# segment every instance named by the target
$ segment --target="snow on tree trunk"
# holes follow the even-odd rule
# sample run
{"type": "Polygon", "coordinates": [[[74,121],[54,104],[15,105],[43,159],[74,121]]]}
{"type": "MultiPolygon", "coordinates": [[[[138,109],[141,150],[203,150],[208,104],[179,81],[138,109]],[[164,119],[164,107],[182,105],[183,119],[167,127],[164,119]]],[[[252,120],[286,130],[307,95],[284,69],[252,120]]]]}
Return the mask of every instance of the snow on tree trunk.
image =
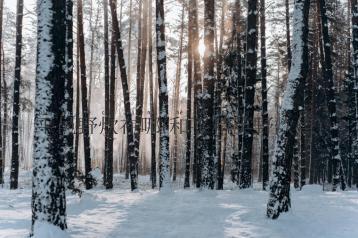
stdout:
{"type": "Polygon", "coordinates": [[[34,144],[33,165],[32,216],[32,234],[37,223],[46,222],[58,227],[63,230],[67,228],[66,221],[65,171],[63,152],[69,149],[64,146],[63,140],[66,135],[66,131],[63,131],[62,110],[64,103],[69,99],[66,96],[66,68],[68,67],[66,59],[66,1],[44,0],[38,0],[37,5],[38,23],[36,83],[35,112],[34,144]]]}
{"type": "Polygon", "coordinates": [[[354,151],[354,159],[355,157],[354,166],[354,180],[356,183],[357,189],[358,187],[358,1],[356,0],[352,0],[351,4],[352,18],[352,43],[353,53],[352,51],[353,57],[353,74],[354,92],[355,112],[355,136],[356,136],[353,143],[354,151]]]}
{"type": "Polygon", "coordinates": [[[260,5],[260,15],[261,49],[261,84],[262,106],[261,113],[263,130],[262,128],[262,136],[261,140],[262,146],[262,176],[263,190],[267,189],[269,178],[269,121],[267,107],[268,107],[267,94],[267,74],[266,51],[266,23],[265,0],[261,0],[260,5]]]}
{"type": "Polygon", "coordinates": [[[112,28],[114,32],[116,41],[116,45],[118,61],[120,72],[122,85],[125,113],[126,128],[127,138],[127,147],[129,162],[129,166],[131,182],[131,191],[138,189],[138,183],[137,166],[138,162],[135,156],[134,147],[133,125],[132,118],[129,89],[128,85],[126,68],[123,51],[122,43],[117,14],[116,5],[116,1],[111,0],[110,3],[111,12],[112,20],[112,28]]]}
{"type": "Polygon", "coordinates": [[[64,130],[64,139],[63,143],[65,148],[63,156],[65,157],[66,169],[66,173],[67,187],[74,190],[74,181],[76,170],[77,164],[74,159],[74,148],[73,141],[74,143],[73,126],[73,0],[66,0],[66,56],[65,60],[66,60],[65,98],[64,103],[62,107],[63,112],[64,130]]]}
{"type": "Polygon", "coordinates": [[[3,155],[3,141],[5,138],[3,137],[2,126],[3,128],[2,117],[1,113],[2,111],[2,86],[3,86],[2,83],[3,78],[2,77],[2,56],[3,52],[2,47],[2,33],[3,27],[2,29],[3,19],[3,9],[4,1],[2,0],[0,0],[0,46],[0,184],[3,184],[4,182],[4,173],[5,159],[3,155]]]}
{"type": "Polygon", "coordinates": [[[214,44],[214,34],[215,22],[214,18],[215,12],[215,5],[213,0],[206,0],[204,3],[205,10],[204,11],[204,41],[205,45],[203,77],[203,89],[201,97],[202,109],[202,118],[197,118],[203,122],[200,130],[201,135],[202,157],[201,187],[209,189],[214,189],[214,166],[215,144],[214,113],[214,87],[215,83],[214,70],[215,61],[214,44]]]}
{"type": "Polygon", "coordinates": [[[326,83],[326,92],[328,108],[329,115],[330,121],[330,127],[331,143],[329,143],[331,147],[331,162],[332,166],[333,178],[332,191],[336,191],[338,183],[341,181],[341,187],[344,191],[346,185],[344,179],[341,178],[341,174],[345,172],[341,170],[342,162],[340,153],[339,134],[337,116],[335,93],[336,88],[333,81],[333,68],[331,56],[331,41],[329,33],[327,13],[326,10],[326,4],[325,0],[321,0],[319,5],[321,14],[322,40],[324,53],[323,76],[326,83]]]}
{"type": "Polygon", "coordinates": [[[308,38],[308,26],[309,0],[295,0],[294,6],[293,25],[292,59],[292,63],[288,78],[286,89],[284,94],[282,106],[280,112],[280,124],[276,143],[275,154],[273,160],[272,175],[270,187],[270,195],[267,207],[267,217],[275,219],[283,212],[288,212],[290,205],[290,169],[291,163],[290,158],[292,158],[294,141],[299,115],[298,106],[301,105],[303,82],[307,75],[308,59],[308,50],[307,46],[308,38]]]}
{"type": "Polygon", "coordinates": [[[12,125],[12,153],[11,162],[10,185],[10,189],[17,189],[18,185],[19,161],[19,131],[20,97],[21,71],[22,51],[22,32],[23,10],[23,0],[17,0],[16,25],[16,41],[15,50],[16,48],[15,57],[15,73],[13,91],[13,102],[12,125]]]}
{"type": "Polygon", "coordinates": [[[160,166],[160,186],[162,191],[170,190],[170,184],[169,161],[169,126],[168,103],[168,87],[167,83],[166,60],[165,37],[164,8],[163,0],[156,0],[156,37],[157,59],[157,66],[159,89],[159,125],[160,141],[159,150],[160,158],[159,156],[160,166]]]}
{"type": "Polygon", "coordinates": [[[248,8],[246,36],[246,69],[245,82],[244,117],[244,121],[242,157],[241,169],[240,188],[247,188],[251,186],[252,181],[252,159],[253,133],[254,100],[255,94],[255,86],[257,79],[257,33],[257,10],[258,0],[248,0],[248,8]]]}

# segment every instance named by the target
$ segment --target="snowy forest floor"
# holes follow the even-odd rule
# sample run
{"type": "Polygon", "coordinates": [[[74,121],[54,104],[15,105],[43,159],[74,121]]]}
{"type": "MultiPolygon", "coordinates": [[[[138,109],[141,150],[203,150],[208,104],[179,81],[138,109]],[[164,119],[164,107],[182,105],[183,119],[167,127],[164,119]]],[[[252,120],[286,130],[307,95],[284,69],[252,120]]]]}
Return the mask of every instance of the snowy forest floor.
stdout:
{"type": "MultiPolygon", "coordinates": [[[[174,189],[173,193],[162,194],[149,188],[149,177],[140,177],[140,191],[132,193],[128,188],[129,182],[121,175],[115,175],[115,188],[111,190],[104,190],[101,185],[90,191],[85,191],[81,198],[69,193],[67,198],[68,204],[68,232],[72,238],[177,238],[181,237],[192,238],[284,238],[351,238],[358,237],[358,191],[334,192],[323,192],[321,186],[313,185],[307,186],[301,191],[292,191],[292,208],[290,212],[281,216],[276,220],[270,220],[265,217],[265,211],[268,193],[254,189],[241,190],[228,188],[223,191],[206,191],[174,189]]],[[[6,187],[0,189],[0,238],[23,238],[28,236],[31,218],[31,181],[29,173],[22,173],[20,182],[22,188],[12,192],[6,187]]]]}

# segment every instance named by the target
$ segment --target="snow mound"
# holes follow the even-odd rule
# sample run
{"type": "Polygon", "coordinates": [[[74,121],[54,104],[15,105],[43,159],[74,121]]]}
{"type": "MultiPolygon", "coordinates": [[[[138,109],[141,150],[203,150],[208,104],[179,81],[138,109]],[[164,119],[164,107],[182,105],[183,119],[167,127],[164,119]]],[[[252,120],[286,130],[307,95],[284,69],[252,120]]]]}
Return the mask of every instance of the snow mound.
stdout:
{"type": "Polygon", "coordinates": [[[70,238],[69,234],[66,231],[62,230],[58,227],[53,225],[46,222],[36,222],[34,228],[34,234],[33,238],[70,238]]]}

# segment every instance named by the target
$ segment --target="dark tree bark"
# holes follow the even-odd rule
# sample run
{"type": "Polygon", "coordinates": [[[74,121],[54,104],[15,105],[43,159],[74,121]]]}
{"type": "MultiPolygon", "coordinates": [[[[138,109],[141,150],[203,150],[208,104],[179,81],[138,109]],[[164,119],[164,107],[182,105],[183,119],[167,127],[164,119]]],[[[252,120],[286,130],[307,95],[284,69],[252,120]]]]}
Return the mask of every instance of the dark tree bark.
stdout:
{"type": "Polygon", "coordinates": [[[262,176],[263,190],[267,189],[269,178],[269,121],[268,116],[267,85],[267,73],[266,50],[266,31],[265,0],[261,0],[260,5],[260,26],[261,38],[260,36],[261,42],[261,85],[262,107],[261,111],[262,123],[262,135],[261,139],[262,157],[262,176]]]}
{"type": "Polygon", "coordinates": [[[295,137],[293,151],[293,175],[294,187],[295,189],[299,189],[300,187],[299,178],[300,180],[299,173],[299,149],[298,138],[296,135],[295,137]]]}
{"type": "MultiPolygon", "coordinates": [[[[352,55],[353,61],[352,59],[353,65],[353,81],[355,85],[355,87],[357,87],[358,83],[358,1],[356,0],[352,0],[351,2],[352,18],[352,46],[353,50],[352,55]]],[[[354,143],[355,146],[354,151],[354,177],[353,179],[358,189],[358,136],[357,125],[356,127],[355,135],[356,137],[354,143]]],[[[358,90],[356,89],[355,89],[354,93],[355,109],[355,123],[358,123],[358,90]]]]}
{"type": "MultiPolygon", "coordinates": [[[[192,92],[193,70],[193,34],[193,23],[192,23],[190,14],[188,14],[188,46],[187,50],[188,58],[187,70],[188,74],[187,87],[187,107],[186,111],[187,115],[186,128],[186,146],[185,165],[185,169],[184,188],[189,188],[190,186],[190,173],[191,153],[192,155],[191,147],[192,129],[191,131],[192,125],[192,92]]],[[[191,2],[193,1],[189,1],[189,5],[191,2]]]]}
{"type": "Polygon", "coordinates": [[[168,87],[167,83],[166,60],[165,35],[164,12],[164,5],[163,0],[156,0],[156,37],[157,59],[158,84],[160,89],[159,94],[159,119],[160,141],[159,149],[160,157],[159,156],[160,164],[160,186],[163,191],[171,189],[170,188],[169,157],[169,125],[168,102],[168,87]]]}
{"type": "Polygon", "coordinates": [[[272,219],[278,218],[281,212],[288,212],[290,205],[290,199],[289,195],[290,187],[290,172],[291,160],[293,153],[293,148],[299,116],[298,106],[301,105],[303,84],[307,75],[308,59],[308,19],[310,0],[295,0],[294,8],[293,29],[293,46],[292,51],[293,59],[291,67],[280,113],[280,125],[276,145],[275,157],[273,159],[273,175],[270,188],[270,197],[267,206],[267,216],[272,219]]]}
{"type": "Polygon", "coordinates": [[[138,161],[135,156],[134,147],[133,126],[131,109],[130,102],[129,88],[128,85],[126,68],[123,51],[122,44],[121,35],[119,29],[119,25],[117,16],[116,3],[115,1],[110,1],[111,14],[112,18],[112,28],[115,34],[117,54],[120,71],[122,86],[124,102],[125,113],[127,140],[127,150],[128,152],[131,182],[131,191],[138,189],[138,184],[137,167],[138,161]]]}
{"type": "Polygon", "coordinates": [[[241,168],[240,188],[247,188],[251,186],[252,182],[252,173],[251,169],[252,163],[253,130],[254,103],[255,91],[255,86],[257,79],[257,33],[257,6],[258,0],[249,0],[248,4],[248,8],[246,36],[246,65],[245,82],[244,119],[243,142],[243,149],[241,168]]]}
{"type": "Polygon", "coordinates": [[[66,65],[65,92],[65,98],[64,103],[62,108],[63,112],[64,129],[63,127],[64,135],[63,145],[66,149],[63,153],[64,158],[65,162],[66,173],[67,187],[75,192],[75,186],[74,182],[77,164],[74,158],[74,153],[73,116],[73,0],[66,0],[66,49],[65,54],[66,65]]]}
{"type": "Polygon", "coordinates": [[[104,104],[105,106],[104,119],[105,141],[105,147],[104,172],[104,176],[103,180],[104,186],[108,189],[112,188],[113,185],[110,183],[112,182],[108,180],[107,174],[109,167],[108,155],[109,151],[109,120],[110,120],[109,116],[110,110],[109,106],[110,97],[109,93],[110,89],[109,68],[109,46],[108,23],[108,2],[107,0],[103,0],[104,20],[104,74],[105,96],[105,100],[104,104]]]}
{"type": "Polygon", "coordinates": [[[38,36],[36,80],[35,117],[34,144],[33,178],[32,203],[32,236],[36,230],[36,222],[46,222],[58,227],[63,230],[67,228],[66,219],[65,170],[65,163],[63,151],[67,149],[64,145],[64,139],[67,133],[62,130],[63,126],[62,115],[64,111],[60,108],[70,99],[65,96],[66,92],[66,79],[67,75],[66,71],[69,61],[66,61],[66,24],[70,19],[66,19],[66,1],[60,1],[48,0],[39,2],[37,10],[38,18],[38,36]],[[44,120],[48,126],[43,126],[44,120]]]}
{"type": "Polygon", "coordinates": [[[333,80],[333,74],[331,54],[331,41],[329,33],[328,24],[328,20],[326,10],[326,4],[325,0],[320,0],[319,3],[321,19],[322,41],[324,53],[323,76],[326,82],[326,94],[330,121],[331,147],[331,161],[333,174],[333,178],[332,191],[336,191],[338,183],[341,182],[341,187],[343,191],[346,185],[344,179],[342,178],[344,171],[340,169],[342,165],[342,161],[340,153],[339,135],[338,126],[338,121],[336,113],[337,112],[336,107],[335,91],[336,89],[333,80]]]}
{"type": "Polygon", "coordinates": [[[152,4],[153,3],[149,2],[148,7],[149,16],[148,27],[148,64],[149,76],[150,98],[150,106],[151,128],[151,178],[152,186],[153,190],[157,185],[156,162],[156,125],[157,127],[156,120],[157,115],[156,108],[156,101],[155,99],[157,96],[154,89],[153,66],[153,61],[152,57],[153,53],[152,32],[152,4]]]}
{"type": "Polygon", "coordinates": [[[0,0],[0,185],[4,183],[4,168],[5,164],[4,162],[5,160],[3,154],[3,140],[4,140],[2,132],[3,127],[2,118],[2,102],[3,94],[2,96],[3,88],[3,79],[2,74],[3,74],[2,70],[3,64],[2,58],[3,60],[2,54],[3,56],[2,47],[2,34],[3,26],[2,28],[3,22],[3,12],[4,0],[0,0]]]}
{"type": "Polygon", "coordinates": [[[201,180],[201,187],[208,189],[214,189],[214,166],[215,144],[215,132],[213,116],[214,116],[214,87],[215,83],[214,68],[215,64],[214,53],[214,43],[215,13],[215,5],[213,0],[206,0],[204,3],[205,10],[204,11],[204,40],[205,46],[204,65],[203,91],[200,99],[202,106],[202,117],[197,118],[202,121],[200,144],[201,142],[202,156],[202,160],[201,167],[202,165],[201,180]]]}
{"type": "Polygon", "coordinates": [[[191,0],[189,4],[189,18],[193,25],[192,29],[193,39],[192,47],[193,49],[193,62],[194,66],[193,70],[194,78],[193,85],[194,83],[194,101],[193,103],[194,107],[193,111],[194,111],[193,121],[194,125],[194,143],[193,149],[194,147],[193,176],[193,182],[196,183],[196,187],[200,187],[201,174],[200,157],[200,148],[201,146],[199,142],[200,140],[200,122],[198,119],[197,121],[200,110],[199,106],[199,99],[202,89],[201,65],[199,51],[198,52],[199,40],[198,13],[197,1],[195,0],[191,0]]]}
{"type": "Polygon", "coordinates": [[[21,73],[22,46],[22,32],[23,10],[23,0],[17,0],[16,25],[16,30],[15,63],[14,91],[13,94],[13,103],[12,126],[12,155],[11,162],[10,185],[10,189],[17,189],[18,187],[19,160],[19,127],[20,105],[20,95],[21,73]]]}
{"type": "Polygon", "coordinates": [[[82,127],[84,146],[85,171],[85,181],[86,189],[91,189],[94,184],[93,178],[90,173],[91,171],[91,159],[90,148],[89,125],[89,117],[88,110],[87,91],[86,69],[85,50],[84,43],[83,20],[83,11],[82,0],[78,0],[77,11],[77,19],[78,17],[77,23],[78,23],[77,27],[79,39],[80,62],[81,82],[82,109],[82,127]]]}
{"type": "Polygon", "coordinates": [[[290,70],[292,57],[291,48],[291,41],[290,24],[290,16],[289,9],[290,5],[289,4],[289,0],[285,0],[285,14],[286,32],[286,40],[287,56],[287,60],[288,70],[290,70]]]}

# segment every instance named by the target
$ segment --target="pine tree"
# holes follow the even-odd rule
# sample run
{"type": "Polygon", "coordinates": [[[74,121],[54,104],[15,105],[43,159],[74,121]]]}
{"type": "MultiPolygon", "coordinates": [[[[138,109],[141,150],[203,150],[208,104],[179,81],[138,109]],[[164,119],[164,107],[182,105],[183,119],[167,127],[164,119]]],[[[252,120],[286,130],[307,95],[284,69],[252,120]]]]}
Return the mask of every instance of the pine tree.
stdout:
{"type": "Polygon", "coordinates": [[[299,115],[298,106],[301,105],[302,93],[304,80],[307,74],[306,68],[308,67],[308,19],[310,0],[295,0],[294,7],[293,27],[292,64],[288,78],[287,84],[280,113],[280,125],[276,145],[276,149],[273,161],[273,173],[270,188],[270,197],[267,206],[267,217],[275,219],[283,212],[288,212],[290,205],[290,198],[289,194],[290,186],[290,170],[291,162],[289,161],[293,154],[293,148],[296,128],[298,123],[299,115]]]}
{"type": "Polygon", "coordinates": [[[65,161],[63,151],[69,149],[64,146],[64,139],[67,133],[63,131],[63,124],[62,119],[63,109],[61,108],[69,99],[66,95],[66,70],[69,66],[69,61],[66,61],[66,31],[66,25],[70,19],[66,19],[66,1],[43,0],[38,2],[37,8],[38,20],[38,38],[37,57],[36,80],[35,117],[34,146],[32,203],[32,235],[36,232],[35,228],[37,222],[46,222],[56,226],[63,230],[67,228],[66,217],[65,172],[64,174],[65,161]],[[47,125],[43,126],[44,121],[47,125]]]}
{"type": "Polygon", "coordinates": [[[159,94],[159,120],[160,141],[159,150],[160,158],[159,156],[160,166],[160,186],[163,191],[171,189],[170,188],[169,157],[169,126],[168,103],[168,87],[167,83],[166,60],[165,35],[164,12],[164,5],[163,0],[156,0],[156,37],[157,59],[158,84],[160,89],[159,94]]]}
{"type": "Polygon", "coordinates": [[[16,41],[15,64],[14,91],[13,96],[13,103],[12,126],[12,155],[11,162],[10,185],[10,189],[17,189],[18,185],[19,161],[19,125],[20,103],[20,95],[21,73],[22,47],[22,32],[23,10],[23,0],[17,0],[16,25],[16,41]]]}
{"type": "Polygon", "coordinates": [[[324,53],[323,76],[326,83],[326,92],[328,108],[330,121],[331,147],[331,159],[333,175],[333,182],[332,191],[335,191],[340,180],[341,182],[341,187],[344,191],[346,185],[344,179],[341,178],[343,171],[341,168],[342,166],[342,162],[341,158],[340,151],[338,124],[336,110],[335,88],[333,80],[333,68],[331,56],[331,41],[329,33],[327,13],[326,4],[325,0],[321,0],[319,1],[321,20],[322,40],[324,53]]]}
{"type": "Polygon", "coordinates": [[[257,0],[249,0],[248,4],[248,8],[246,36],[246,49],[245,84],[244,117],[243,140],[241,171],[240,188],[247,188],[251,186],[252,181],[251,165],[252,167],[252,158],[253,134],[254,132],[253,127],[254,105],[255,90],[255,86],[257,79],[257,34],[258,36],[257,27],[257,0]]]}

